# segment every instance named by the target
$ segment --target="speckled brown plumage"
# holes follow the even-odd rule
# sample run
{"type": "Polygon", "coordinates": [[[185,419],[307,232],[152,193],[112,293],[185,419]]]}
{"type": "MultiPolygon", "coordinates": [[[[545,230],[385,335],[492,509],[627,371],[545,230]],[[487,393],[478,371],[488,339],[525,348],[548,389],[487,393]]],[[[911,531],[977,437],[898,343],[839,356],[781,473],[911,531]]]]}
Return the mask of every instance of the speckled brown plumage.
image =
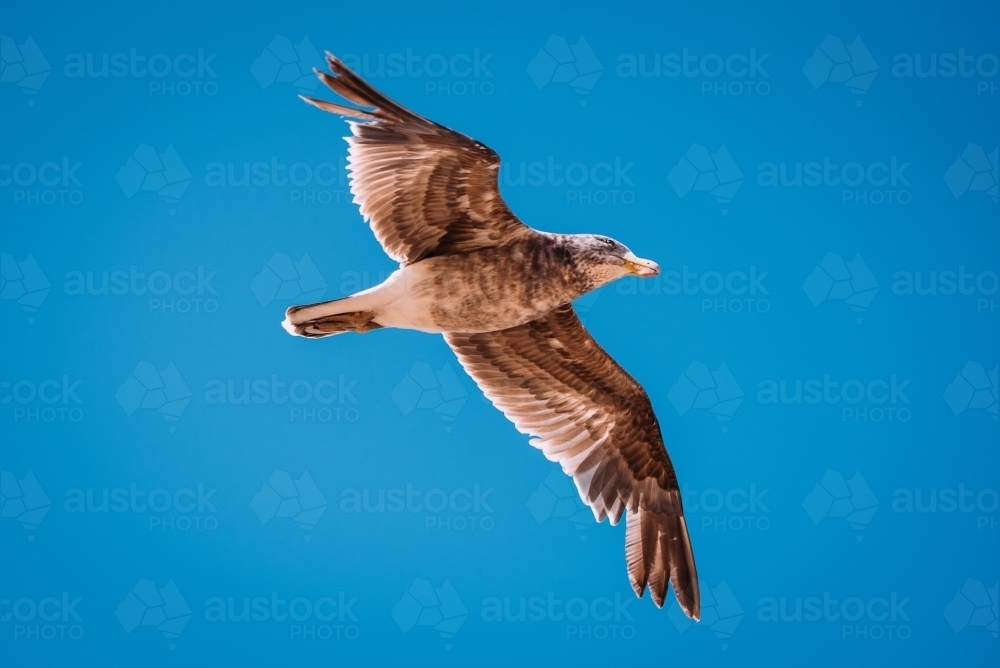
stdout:
{"type": "Polygon", "coordinates": [[[488,397],[521,432],[536,437],[530,442],[575,479],[581,498],[591,506],[598,521],[607,518],[615,525],[627,509],[626,557],[632,584],[639,596],[648,584],[656,605],[663,606],[668,579],[683,609],[697,618],[700,608],[696,571],[675,474],[650,402],[642,387],[599,346],[584,327],[568,303],[535,320],[500,331],[472,334],[448,333],[444,336],[464,367],[488,397]]]}
{"type": "Polygon", "coordinates": [[[365,110],[305,97],[318,108],[360,120],[351,123],[349,168],[352,194],[385,251],[402,266],[384,284],[341,300],[290,308],[284,324],[292,334],[314,337],[391,326],[443,333],[465,370],[519,431],[533,436],[531,443],[572,476],[582,499],[591,507],[597,520],[615,523],[627,512],[626,557],[630,581],[639,597],[648,587],[657,606],[663,606],[669,582],[682,609],[695,620],[701,615],[698,581],[676,476],[648,396],[639,384],[603,350],[582,326],[570,301],[629,272],[645,277],[659,272],[655,263],[638,258],[615,240],[593,235],[557,235],[536,231],[521,223],[503,202],[497,183],[499,156],[483,144],[423,118],[383,96],[328,53],[331,74],[316,72],[328,87],[365,110]]]}

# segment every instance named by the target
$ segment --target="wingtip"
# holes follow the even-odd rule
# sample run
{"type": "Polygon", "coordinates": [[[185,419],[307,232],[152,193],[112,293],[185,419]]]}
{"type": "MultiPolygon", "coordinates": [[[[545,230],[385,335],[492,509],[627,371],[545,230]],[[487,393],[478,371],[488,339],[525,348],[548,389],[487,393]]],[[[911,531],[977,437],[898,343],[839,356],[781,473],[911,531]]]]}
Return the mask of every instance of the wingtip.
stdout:
{"type": "Polygon", "coordinates": [[[674,593],[679,606],[685,614],[695,622],[700,621],[701,614],[700,603],[700,596],[697,595],[693,596],[690,595],[690,590],[682,592],[677,590],[675,586],[674,593]]]}
{"type": "Polygon", "coordinates": [[[358,109],[325,101],[300,94],[299,97],[308,104],[327,112],[350,118],[371,122],[380,120],[377,115],[358,109]]]}
{"type": "Polygon", "coordinates": [[[345,70],[349,70],[339,58],[329,51],[327,50],[325,53],[326,62],[331,71],[338,74],[345,70]]]}
{"type": "MultiPolygon", "coordinates": [[[[685,615],[695,622],[699,622],[701,617],[700,610],[700,602],[696,601],[683,600],[675,590],[675,595],[678,605],[685,615]]],[[[667,598],[666,593],[661,597],[657,595],[656,591],[650,588],[653,601],[657,608],[661,609],[665,606],[667,598]]],[[[636,590],[638,597],[642,598],[644,594],[636,590]]]]}
{"type": "Polygon", "coordinates": [[[650,589],[654,603],[658,609],[663,609],[666,599],[666,595],[660,597],[654,589],[650,588],[650,589]]]}
{"type": "Polygon", "coordinates": [[[686,524],[682,515],[672,509],[668,512],[645,511],[640,509],[628,517],[626,528],[626,558],[630,583],[637,596],[641,599],[647,585],[656,608],[662,609],[670,596],[671,589],[678,606],[686,616],[696,621],[700,620],[700,598],[697,581],[697,575],[686,524]]]}
{"type": "MultiPolygon", "coordinates": [[[[696,622],[700,621],[701,613],[699,603],[688,600],[683,600],[681,597],[677,596],[675,591],[675,598],[678,606],[685,615],[696,622]]],[[[664,606],[660,605],[658,607],[662,608],[664,606]]]]}
{"type": "Polygon", "coordinates": [[[639,599],[643,599],[646,589],[646,583],[637,581],[633,578],[631,572],[629,578],[634,592],[639,599]]]}

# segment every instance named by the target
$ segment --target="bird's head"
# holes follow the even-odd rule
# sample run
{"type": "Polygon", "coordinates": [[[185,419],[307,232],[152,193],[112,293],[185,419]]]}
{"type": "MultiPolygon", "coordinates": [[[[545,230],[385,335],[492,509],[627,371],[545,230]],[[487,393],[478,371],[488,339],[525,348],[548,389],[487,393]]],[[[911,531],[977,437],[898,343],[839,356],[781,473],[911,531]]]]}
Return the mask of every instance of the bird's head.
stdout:
{"type": "Polygon", "coordinates": [[[621,243],[606,236],[585,234],[586,235],[574,235],[576,255],[578,262],[582,265],[603,284],[624,276],[633,275],[641,277],[657,276],[660,271],[658,264],[652,261],[640,258],[621,243]]]}

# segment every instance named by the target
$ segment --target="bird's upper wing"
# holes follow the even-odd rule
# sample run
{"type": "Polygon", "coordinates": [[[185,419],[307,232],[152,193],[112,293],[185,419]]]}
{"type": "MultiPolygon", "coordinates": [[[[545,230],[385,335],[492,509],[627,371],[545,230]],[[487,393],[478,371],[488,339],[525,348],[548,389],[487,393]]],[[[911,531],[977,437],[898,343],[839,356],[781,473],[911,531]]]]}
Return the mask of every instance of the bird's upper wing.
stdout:
{"type": "Polygon", "coordinates": [[[665,449],[660,430],[650,402],[643,388],[595,342],[568,303],[528,323],[504,330],[477,334],[445,333],[445,338],[466,370],[487,396],[520,431],[536,437],[530,443],[541,449],[547,458],[560,463],[565,473],[572,475],[582,499],[589,504],[599,522],[608,516],[615,525],[627,509],[626,556],[630,579],[640,597],[648,584],[656,605],[663,606],[668,580],[683,610],[696,620],[701,614],[696,570],[674,469],[665,449]]]}
{"type": "Polygon", "coordinates": [[[318,77],[331,89],[352,102],[372,109],[359,109],[306,97],[302,98],[321,109],[361,120],[349,123],[353,136],[348,137],[351,190],[355,201],[388,255],[398,262],[409,264],[431,256],[465,252],[502,244],[518,235],[531,234],[530,229],[518,220],[503,201],[498,188],[499,156],[485,145],[415,114],[381,94],[330,53],[326,55],[331,74],[316,70],[318,77]]]}

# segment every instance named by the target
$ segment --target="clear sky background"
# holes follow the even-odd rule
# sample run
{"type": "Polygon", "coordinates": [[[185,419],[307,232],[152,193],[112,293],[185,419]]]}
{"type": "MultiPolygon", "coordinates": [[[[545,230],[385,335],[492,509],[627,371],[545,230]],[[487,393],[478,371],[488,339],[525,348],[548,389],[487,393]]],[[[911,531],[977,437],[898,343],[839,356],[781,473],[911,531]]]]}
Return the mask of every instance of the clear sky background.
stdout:
{"type": "Polygon", "coordinates": [[[796,4],[670,3],[229,4],[8,3],[1,10],[0,250],[2,255],[0,401],[0,649],[13,665],[318,665],[376,661],[428,665],[654,662],[718,665],[991,664],[997,660],[998,500],[997,368],[1000,314],[997,155],[1000,97],[996,3],[837,3],[809,9],[796,4]],[[346,191],[344,122],[301,103],[296,93],[326,96],[309,73],[327,49],[358,65],[376,87],[416,112],[476,138],[503,156],[502,195],[525,222],[541,230],[609,234],[664,268],[660,278],[609,285],[577,304],[589,331],[648,389],[681,483],[701,580],[704,621],[692,626],[670,601],[664,611],[633,597],[623,559],[624,526],[596,525],[564,476],[486,401],[439,336],[388,330],[311,342],[290,337],[278,325],[287,306],[368,288],[393,270],[346,191]]]}

